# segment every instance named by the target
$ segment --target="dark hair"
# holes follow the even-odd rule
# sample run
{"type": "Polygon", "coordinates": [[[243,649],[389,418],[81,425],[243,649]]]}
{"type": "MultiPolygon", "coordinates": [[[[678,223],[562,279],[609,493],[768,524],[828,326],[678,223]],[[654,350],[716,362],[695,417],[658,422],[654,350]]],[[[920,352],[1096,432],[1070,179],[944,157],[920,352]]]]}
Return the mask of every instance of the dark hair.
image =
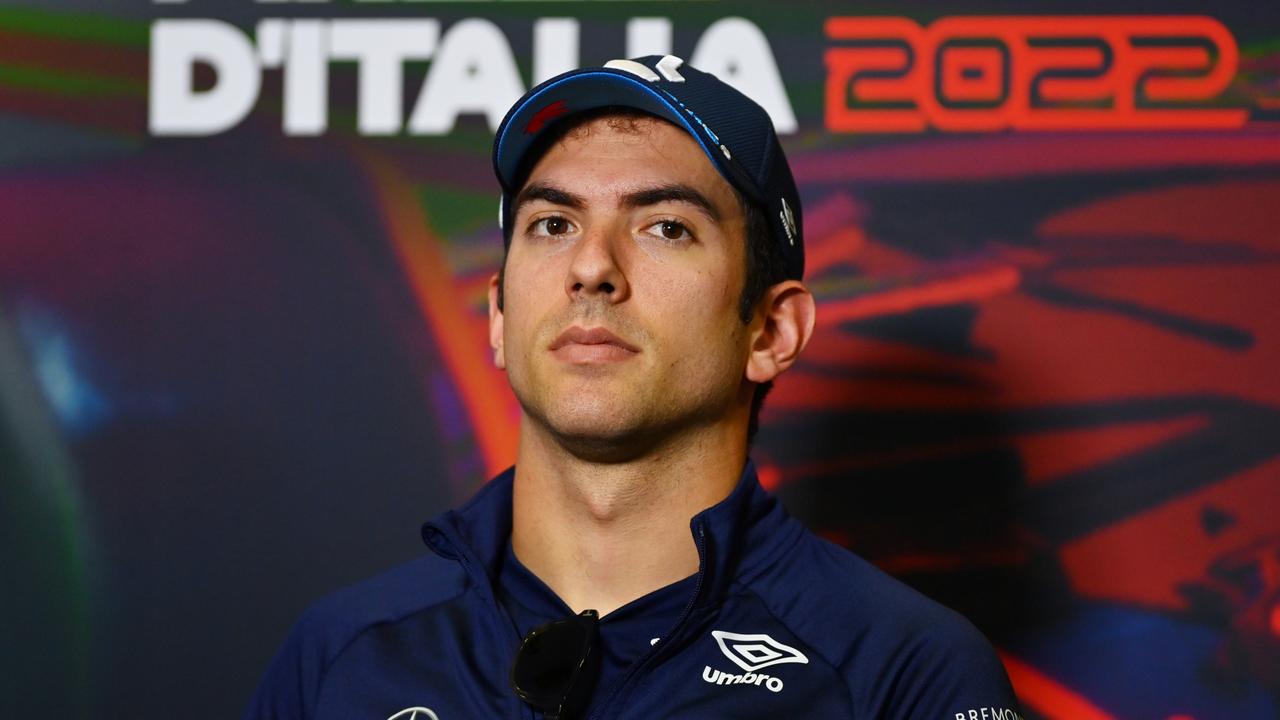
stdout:
{"type": "MultiPolygon", "coordinates": [[[[780,247],[773,237],[765,208],[751,201],[740,191],[731,185],[744,216],[746,241],[744,284],[739,300],[739,317],[744,324],[750,323],[760,302],[769,288],[786,279],[786,262],[780,247]]],[[[627,107],[605,107],[573,116],[539,138],[526,154],[519,175],[518,187],[523,185],[535,162],[556,142],[595,119],[606,118],[611,129],[627,132],[639,132],[638,120],[661,120],[640,110],[627,107]]],[[[752,442],[759,428],[759,415],[766,396],[772,388],[773,381],[757,384],[752,400],[748,429],[748,443],[752,442]]],[[[513,222],[506,222],[503,229],[504,243],[502,262],[498,277],[497,300],[499,310],[503,310],[504,299],[503,288],[507,255],[510,244],[513,222]]]]}

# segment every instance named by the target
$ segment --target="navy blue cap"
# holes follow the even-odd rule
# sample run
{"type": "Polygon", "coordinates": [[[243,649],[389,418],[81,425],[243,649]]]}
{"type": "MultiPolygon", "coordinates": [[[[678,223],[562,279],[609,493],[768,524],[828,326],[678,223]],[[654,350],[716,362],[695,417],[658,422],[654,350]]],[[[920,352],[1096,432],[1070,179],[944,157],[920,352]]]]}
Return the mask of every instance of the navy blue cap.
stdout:
{"type": "Polygon", "coordinates": [[[628,107],[662,118],[687,131],[700,145],[718,172],[751,202],[765,209],[772,236],[786,262],[786,278],[801,279],[804,267],[801,209],[797,188],[772,123],[766,111],[747,96],[711,74],[689,67],[678,56],[652,56],[609,62],[603,67],[577,69],[554,77],[533,88],[511,107],[497,130],[493,154],[494,167],[503,192],[500,218],[504,228],[510,228],[513,197],[535,159],[525,157],[542,135],[559,122],[581,112],[608,107],[628,107]]]}

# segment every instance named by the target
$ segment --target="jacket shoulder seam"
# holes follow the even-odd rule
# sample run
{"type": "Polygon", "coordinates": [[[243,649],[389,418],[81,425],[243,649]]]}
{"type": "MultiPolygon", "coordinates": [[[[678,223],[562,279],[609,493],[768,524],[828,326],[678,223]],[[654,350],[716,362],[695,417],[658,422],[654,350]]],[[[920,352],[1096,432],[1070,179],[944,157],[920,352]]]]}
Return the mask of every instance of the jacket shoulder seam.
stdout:
{"type": "Polygon", "coordinates": [[[839,677],[841,683],[845,688],[851,709],[855,709],[853,703],[854,692],[845,674],[840,671],[839,666],[824,654],[818,647],[795,629],[775,611],[766,598],[754,589],[744,585],[743,591],[757,598],[767,613],[790,633],[803,641],[810,650],[839,677]]]}
{"type": "Polygon", "coordinates": [[[470,579],[466,579],[458,591],[421,607],[417,607],[394,616],[363,624],[354,632],[350,636],[332,656],[327,659],[321,671],[314,700],[317,705],[324,692],[328,678],[333,667],[347,650],[361,637],[372,629],[397,623],[418,614],[428,612],[454,600],[463,595],[470,586],[470,579]]]}

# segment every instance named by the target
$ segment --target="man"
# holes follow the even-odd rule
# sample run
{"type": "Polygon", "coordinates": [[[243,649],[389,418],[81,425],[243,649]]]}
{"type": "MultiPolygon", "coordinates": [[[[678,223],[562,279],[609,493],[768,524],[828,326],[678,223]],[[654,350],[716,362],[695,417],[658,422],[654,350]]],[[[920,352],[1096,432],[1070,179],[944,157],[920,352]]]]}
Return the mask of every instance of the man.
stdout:
{"type": "Polygon", "coordinates": [[[802,282],[803,250],[799,196],[765,111],[725,84],[669,56],[640,58],[568,73],[530,90],[508,113],[495,140],[494,163],[503,190],[504,266],[490,286],[490,338],[496,366],[504,369],[522,408],[517,463],[463,507],[423,527],[429,552],[419,560],[324,600],[304,616],[267,673],[246,717],[338,719],[579,718],[1016,718],[1015,701],[996,654],[971,625],[846,552],[809,534],[760,488],[746,453],[761,398],[772,380],[794,363],[813,332],[816,304],[802,282]]]}

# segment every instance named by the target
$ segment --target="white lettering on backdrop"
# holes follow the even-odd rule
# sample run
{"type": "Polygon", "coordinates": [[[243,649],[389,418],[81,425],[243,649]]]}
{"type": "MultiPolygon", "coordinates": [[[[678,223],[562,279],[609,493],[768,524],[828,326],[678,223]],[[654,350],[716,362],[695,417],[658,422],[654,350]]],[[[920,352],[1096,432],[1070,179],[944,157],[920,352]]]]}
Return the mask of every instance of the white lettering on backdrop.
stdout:
{"type": "MultiPolygon", "coordinates": [[[[282,68],[282,129],[286,135],[318,135],[328,130],[329,62],[354,62],[357,67],[357,130],[366,135],[398,134],[407,128],[402,87],[406,61],[430,62],[407,123],[410,135],[443,135],[452,131],[460,114],[481,114],[494,131],[509,106],[526,90],[506,35],[492,21],[473,17],[452,24],[442,35],[439,21],[428,18],[393,19],[264,19],[258,23],[253,39],[230,23],[209,19],[164,19],[151,25],[149,127],[152,134],[171,136],[212,135],[232,129],[250,113],[258,99],[264,70],[282,68]],[[199,63],[213,69],[212,87],[196,87],[195,70],[199,63]]],[[[759,27],[744,18],[720,18],[705,29],[691,54],[691,65],[714,73],[758,102],[767,110],[781,134],[796,132],[796,120],[768,40],[759,27]]],[[[579,65],[579,22],[574,18],[540,18],[531,25],[534,84],[579,65]]],[[[672,24],[668,18],[644,17],[627,21],[627,56],[671,53],[672,24]]]]}

